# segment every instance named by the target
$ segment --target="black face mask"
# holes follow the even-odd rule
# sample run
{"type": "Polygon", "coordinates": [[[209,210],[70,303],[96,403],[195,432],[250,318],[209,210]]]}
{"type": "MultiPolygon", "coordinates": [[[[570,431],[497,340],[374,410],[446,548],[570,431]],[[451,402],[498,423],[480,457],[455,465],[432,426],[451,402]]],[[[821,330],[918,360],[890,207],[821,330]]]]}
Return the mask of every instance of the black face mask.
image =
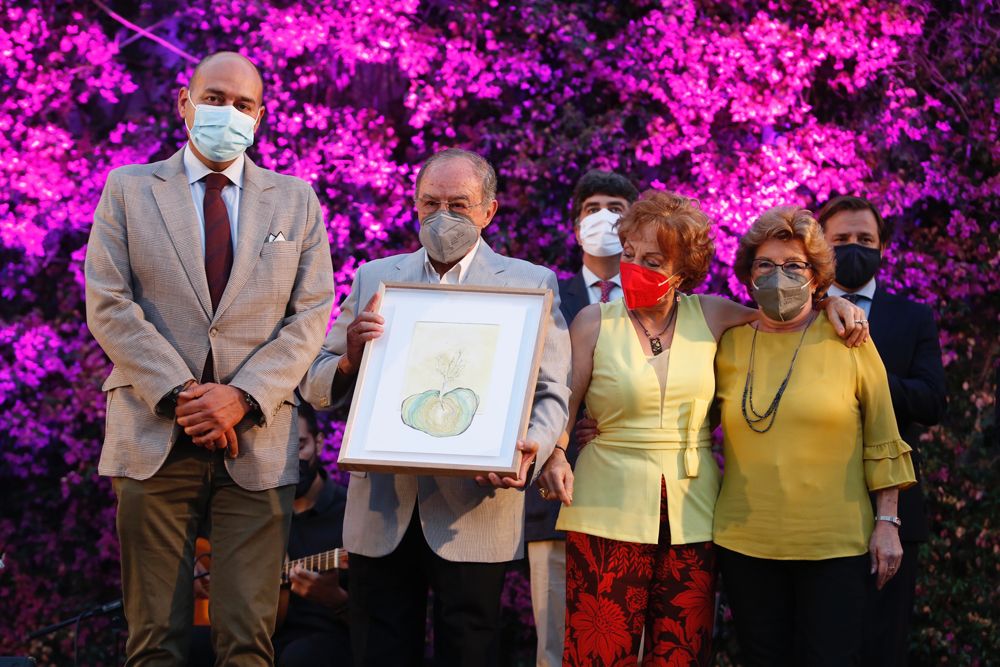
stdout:
{"type": "Polygon", "coordinates": [[[867,247],[857,244],[835,245],[836,268],[835,277],[838,284],[850,290],[854,290],[863,286],[873,278],[881,264],[881,253],[879,249],[867,247]]]}
{"type": "Polygon", "coordinates": [[[314,456],[311,460],[299,460],[299,480],[296,485],[295,494],[296,499],[300,498],[308,492],[318,474],[319,468],[319,464],[318,457],[314,456]]]}

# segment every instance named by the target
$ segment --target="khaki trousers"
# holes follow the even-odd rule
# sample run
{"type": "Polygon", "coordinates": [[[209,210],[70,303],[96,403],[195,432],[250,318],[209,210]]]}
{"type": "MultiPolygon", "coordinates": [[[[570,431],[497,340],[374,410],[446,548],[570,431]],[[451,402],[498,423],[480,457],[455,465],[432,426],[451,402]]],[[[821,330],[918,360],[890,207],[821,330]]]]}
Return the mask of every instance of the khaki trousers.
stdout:
{"type": "Polygon", "coordinates": [[[536,667],[558,667],[562,664],[565,629],[566,597],[566,549],[564,540],[541,540],[527,543],[529,561],[532,605],[537,635],[536,667]]]}
{"type": "Polygon", "coordinates": [[[209,529],[212,551],[210,610],[216,665],[239,667],[273,666],[274,656],[270,639],[275,625],[281,571],[291,518],[294,485],[254,492],[239,487],[226,472],[222,452],[210,452],[183,441],[176,444],[162,467],[150,479],[113,478],[113,487],[118,498],[117,527],[120,544],[124,610],[129,629],[126,647],[126,667],[181,667],[187,663],[193,614],[193,547],[201,525],[209,529]]]}

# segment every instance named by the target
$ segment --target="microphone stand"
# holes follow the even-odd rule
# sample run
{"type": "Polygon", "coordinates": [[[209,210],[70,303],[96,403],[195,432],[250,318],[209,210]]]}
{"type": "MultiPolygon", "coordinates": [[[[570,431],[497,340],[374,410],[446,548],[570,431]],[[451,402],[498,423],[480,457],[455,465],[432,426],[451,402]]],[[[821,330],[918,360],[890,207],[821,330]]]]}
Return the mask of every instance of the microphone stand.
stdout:
{"type": "Polygon", "coordinates": [[[27,635],[26,640],[30,640],[51,634],[70,625],[77,624],[82,620],[94,616],[105,615],[120,610],[123,603],[121,599],[89,608],[72,617],[44,627],[27,635]]]}
{"type": "MultiPolygon", "coordinates": [[[[68,618],[35,631],[26,636],[26,642],[55,632],[70,625],[75,625],[74,638],[74,665],[78,665],[78,643],[80,623],[84,619],[96,616],[111,614],[120,611],[123,606],[123,601],[120,597],[117,600],[85,609],[75,616],[68,618]]],[[[208,571],[194,576],[195,580],[209,575],[208,571]]]]}
{"type": "Polygon", "coordinates": [[[122,598],[111,602],[85,609],[75,616],[37,630],[27,636],[26,641],[48,635],[70,625],[75,625],[73,647],[74,658],[73,662],[74,666],[79,665],[79,633],[81,621],[86,618],[113,613],[122,609],[123,603],[122,598]]]}

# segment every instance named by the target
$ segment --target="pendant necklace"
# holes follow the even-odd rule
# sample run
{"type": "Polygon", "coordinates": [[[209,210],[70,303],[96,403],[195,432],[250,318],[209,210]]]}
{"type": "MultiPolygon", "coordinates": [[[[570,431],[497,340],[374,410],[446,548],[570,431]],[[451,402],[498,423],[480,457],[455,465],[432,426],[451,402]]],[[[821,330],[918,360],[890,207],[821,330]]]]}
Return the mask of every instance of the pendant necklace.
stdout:
{"type": "Polygon", "coordinates": [[[655,357],[663,352],[663,347],[660,338],[672,324],[675,318],[679,305],[675,300],[665,325],[661,331],[655,336],[651,335],[635,311],[630,311],[638,324],[649,341],[652,353],[655,357]]]}
{"type": "Polygon", "coordinates": [[[773,426],[778,406],[782,396],[789,382],[797,355],[802,345],[805,335],[815,318],[815,314],[805,326],[795,350],[787,372],[773,399],[765,412],[761,414],[753,407],[753,377],[755,361],[755,346],[758,329],[755,325],[751,346],[749,362],[742,399],[742,414],[748,426],[757,433],[765,433],[773,426]],[[768,419],[766,426],[759,428],[757,426],[768,419]],[[748,415],[748,407],[753,416],[748,415]]]}

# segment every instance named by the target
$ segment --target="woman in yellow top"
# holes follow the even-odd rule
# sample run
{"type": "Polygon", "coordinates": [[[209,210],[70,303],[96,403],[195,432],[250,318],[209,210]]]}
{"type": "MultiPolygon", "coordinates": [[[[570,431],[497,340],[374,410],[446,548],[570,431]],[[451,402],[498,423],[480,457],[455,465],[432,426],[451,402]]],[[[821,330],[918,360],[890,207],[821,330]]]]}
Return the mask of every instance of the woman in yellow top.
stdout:
{"type": "Polygon", "coordinates": [[[898,490],[915,482],[909,446],[899,438],[885,370],[873,343],[850,349],[841,344],[824,314],[813,313],[812,300],[825,292],[834,277],[834,257],[818,224],[805,209],[782,207],[765,212],[741,239],[733,269],[758,303],[762,316],[754,323],[729,330],[721,339],[716,359],[716,383],[724,436],[725,474],[715,511],[714,534],[723,581],[732,609],[743,662],[749,666],[857,664],[861,645],[866,576],[876,574],[879,588],[892,577],[902,557],[896,513],[898,490]],[[876,493],[877,517],[873,517],[869,491],[876,493]]]}
{"type": "MultiPolygon", "coordinates": [[[[567,624],[563,665],[617,665],[636,660],[644,627],[648,660],[708,664],[714,601],[714,553],[712,545],[712,515],[719,487],[719,472],[711,453],[706,415],[715,393],[713,366],[718,339],[727,328],[756,319],[756,311],[717,297],[679,295],[676,290],[689,290],[704,281],[713,253],[709,221],[692,200],[672,193],[647,190],[618,223],[623,247],[621,274],[624,300],[585,307],[570,327],[573,352],[571,414],[575,414],[584,399],[601,432],[581,454],[572,472],[561,450],[552,453],[541,476],[541,494],[564,500],[557,527],[567,531],[567,624]]],[[[843,300],[840,312],[854,319],[859,311],[843,300]]]]}

